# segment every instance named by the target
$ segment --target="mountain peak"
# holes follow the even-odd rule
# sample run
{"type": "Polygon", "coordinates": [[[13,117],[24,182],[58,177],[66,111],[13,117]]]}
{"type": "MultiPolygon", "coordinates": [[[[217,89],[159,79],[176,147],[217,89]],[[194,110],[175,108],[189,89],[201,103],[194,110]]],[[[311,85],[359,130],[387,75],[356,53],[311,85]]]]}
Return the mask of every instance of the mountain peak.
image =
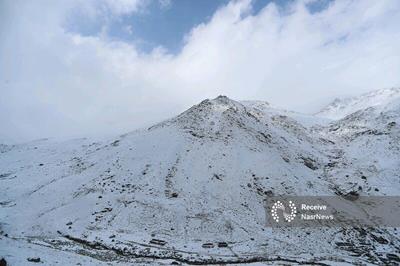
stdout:
{"type": "Polygon", "coordinates": [[[234,108],[236,110],[239,108],[244,108],[244,107],[241,103],[231,99],[229,97],[222,95],[219,96],[213,99],[206,99],[201,102],[200,103],[193,106],[183,113],[191,112],[195,111],[196,112],[202,112],[206,111],[211,112],[213,111],[222,112],[230,108],[234,108]]]}
{"type": "Polygon", "coordinates": [[[225,95],[221,95],[217,96],[214,100],[226,101],[231,99],[225,95]]]}
{"type": "Polygon", "coordinates": [[[259,132],[266,132],[269,130],[265,124],[259,122],[265,119],[265,114],[260,110],[237,101],[233,100],[226,96],[221,95],[213,99],[206,99],[197,104],[175,117],[151,128],[155,128],[167,126],[171,126],[179,129],[196,137],[207,139],[228,141],[235,135],[241,138],[258,138],[263,140],[265,137],[259,132]]]}
{"type": "Polygon", "coordinates": [[[220,95],[215,98],[211,100],[210,101],[215,104],[220,105],[228,105],[230,106],[235,105],[240,103],[234,100],[233,100],[227,96],[223,95],[220,95]]]}

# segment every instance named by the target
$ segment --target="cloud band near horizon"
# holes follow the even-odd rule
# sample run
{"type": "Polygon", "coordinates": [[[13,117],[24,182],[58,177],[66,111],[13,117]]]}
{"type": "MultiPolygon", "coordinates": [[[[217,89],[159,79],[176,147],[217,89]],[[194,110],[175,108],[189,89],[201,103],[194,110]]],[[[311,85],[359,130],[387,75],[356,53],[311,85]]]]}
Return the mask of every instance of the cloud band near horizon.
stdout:
{"type": "Polygon", "coordinates": [[[148,52],[141,51],[133,42],[113,39],[108,33],[107,21],[128,14],[134,14],[146,7],[145,0],[116,0],[88,1],[76,0],[72,1],[39,1],[2,1],[0,8],[0,88],[1,92],[0,105],[0,138],[20,141],[44,137],[61,137],[121,133],[151,124],[175,115],[194,104],[206,98],[213,98],[221,94],[240,100],[252,99],[263,100],[284,108],[305,112],[312,112],[334,97],[361,93],[369,90],[400,85],[400,2],[395,0],[334,1],[318,12],[311,12],[307,7],[312,1],[295,1],[283,7],[270,2],[257,13],[252,12],[252,0],[232,1],[216,10],[212,17],[191,29],[183,38],[183,45],[177,54],[170,53],[165,47],[159,46],[148,52]],[[88,36],[66,30],[65,23],[79,9],[80,13],[95,19],[104,19],[103,30],[98,34],[88,36]]]}

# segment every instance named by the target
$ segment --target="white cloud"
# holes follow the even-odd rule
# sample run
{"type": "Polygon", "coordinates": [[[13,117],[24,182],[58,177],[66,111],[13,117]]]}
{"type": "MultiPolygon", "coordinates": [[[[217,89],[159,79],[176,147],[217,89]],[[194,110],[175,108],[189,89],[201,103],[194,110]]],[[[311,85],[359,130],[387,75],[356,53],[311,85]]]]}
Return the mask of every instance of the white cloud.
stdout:
{"type": "MultiPolygon", "coordinates": [[[[185,45],[178,55],[170,55],[161,46],[148,55],[141,52],[132,44],[113,40],[103,33],[99,36],[86,37],[66,32],[62,26],[66,16],[82,1],[50,2],[46,5],[36,5],[32,2],[14,1],[1,4],[0,41],[0,88],[2,96],[0,100],[0,113],[1,135],[21,139],[29,139],[42,137],[124,132],[164,119],[205,98],[224,94],[237,99],[262,99],[287,108],[310,111],[318,103],[336,95],[358,93],[366,90],[400,85],[400,32],[397,27],[400,23],[400,2],[395,0],[375,1],[335,1],[323,12],[310,14],[305,6],[306,1],[299,1],[283,12],[271,3],[255,15],[251,15],[251,1],[232,2],[217,11],[209,22],[195,27],[185,38],[185,45]]],[[[138,1],[117,1],[103,0],[115,16],[138,11],[138,1]]],[[[98,4],[89,5],[85,1],[88,10],[95,12],[98,4]]]]}
{"type": "Polygon", "coordinates": [[[74,6],[78,10],[82,12],[91,17],[108,16],[117,17],[122,15],[126,15],[143,11],[151,0],[70,0],[69,4],[74,6]]]}
{"type": "Polygon", "coordinates": [[[140,7],[144,4],[143,2],[145,1],[141,0],[102,0],[107,7],[115,14],[117,15],[126,14],[132,13],[138,11],[140,7]]]}

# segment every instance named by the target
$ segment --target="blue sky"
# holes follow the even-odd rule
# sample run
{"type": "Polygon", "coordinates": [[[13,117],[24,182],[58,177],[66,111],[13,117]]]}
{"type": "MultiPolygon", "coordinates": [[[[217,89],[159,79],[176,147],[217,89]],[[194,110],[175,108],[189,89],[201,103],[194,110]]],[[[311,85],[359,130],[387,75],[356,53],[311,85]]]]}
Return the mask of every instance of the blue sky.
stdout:
{"type": "MultiPolygon", "coordinates": [[[[133,42],[142,52],[149,52],[156,47],[161,46],[171,53],[175,54],[179,53],[184,43],[184,36],[189,33],[192,28],[202,23],[207,23],[217,9],[227,4],[230,0],[201,0],[197,1],[183,0],[173,0],[165,1],[149,0],[139,13],[125,14],[116,18],[107,17],[92,19],[82,14],[78,10],[72,13],[66,23],[65,27],[70,31],[79,33],[83,35],[96,35],[102,30],[102,26],[107,25],[109,37],[124,41],[133,42]]],[[[255,15],[268,4],[272,2],[283,9],[294,0],[253,0],[251,14],[255,15]]],[[[330,0],[320,0],[322,1],[311,2],[307,6],[311,12],[319,12],[328,6],[330,0]]]]}
{"type": "Polygon", "coordinates": [[[237,0],[233,1],[191,0],[40,0],[36,1],[6,0],[0,2],[0,113],[0,139],[25,140],[47,137],[66,137],[99,134],[121,134],[172,117],[204,99],[224,95],[236,100],[262,100],[282,108],[309,113],[313,113],[336,97],[351,96],[375,89],[400,86],[400,0],[275,0],[237,0]]]}
{"type": "Polygon", "coordinates": [[[118,38],[126,39],[134,41],[137,39],[140,48],[147,52],[157,46],[162,46],[172,53],[177,53],[181,49],[184,35],[188,33],[193,27],[201,23],[208,21],[217,8],[227,3],[227,1],[204,0],[202,1],[191,1],[177,0],[170,3],[168,7],[162,7],[155,1],[152,2],[147,10],[140,14],[136,15],[124,16],[120,21],[116,21],[110,28],[111,36],[118,38]],[[126,25],[132,27],[132,34],[128,35],[125,29],[126,25]]]}

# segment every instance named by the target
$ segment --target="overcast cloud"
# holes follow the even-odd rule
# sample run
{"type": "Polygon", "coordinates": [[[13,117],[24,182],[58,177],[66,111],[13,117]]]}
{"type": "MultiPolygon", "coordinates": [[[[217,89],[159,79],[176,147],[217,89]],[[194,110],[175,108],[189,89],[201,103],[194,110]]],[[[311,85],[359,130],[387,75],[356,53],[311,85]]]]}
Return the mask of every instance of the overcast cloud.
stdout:
{"type": "MultiPolygon", "coordinates": [[[[220,8],[209,21],[197,26],[187,33],[181,52],[172,55],[161,46],[150,53],[141,52],[133,43],[110,38],[107,31],[107,20],[117,19],[120,15],[141,12],[146,8],[147,0],[59,1],[0,1],[0,138],[21,141],[45,137],[65,137],[89,135],[123,133],[173,116],[201,100],[223,94],[235,99],[252,99],[265,100],[277,106],[299,111],[312,112],[335,96],[352,95],[375,89],[400,85],[400,1],[394,0],[335,1],[322,11],[311,14],[306,6],[311,1],[299,1],[284,8],[269,4],[256,14],[251,13],[252,1],[236,1],[220,8]],[[99,35],[85,36],[66,30],[65,25],[78,11],[81,15],[104,21],[104,28],[99,35]]],[[[168,1],[161,1],[167,6],[175,3],[168,1]]]]}

